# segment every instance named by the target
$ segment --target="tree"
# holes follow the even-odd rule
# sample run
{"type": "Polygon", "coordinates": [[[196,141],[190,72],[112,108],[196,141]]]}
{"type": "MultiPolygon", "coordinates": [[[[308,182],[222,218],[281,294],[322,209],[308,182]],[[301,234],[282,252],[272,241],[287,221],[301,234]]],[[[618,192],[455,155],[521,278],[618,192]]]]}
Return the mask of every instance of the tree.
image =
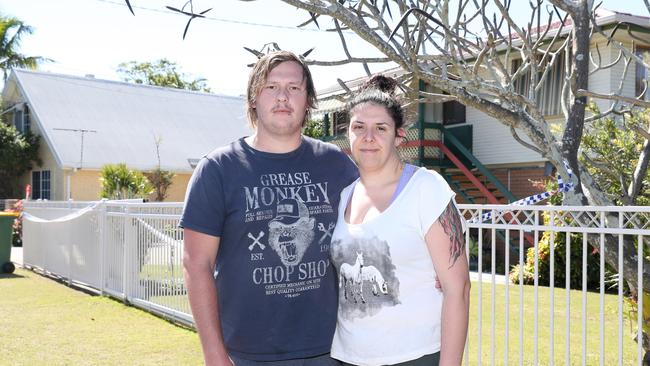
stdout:
{"type": "MultiPolygon", "coordinates": [[[[597,26],[592,0],[535,0],[530,2],[531,15],[526,27],[509,15],[509,1],[487,0],[479,2],[467,0],[456,1],[454,8],[449,0],[416,3],[399,0],[367,1],[320,1],[282,0],[288,4],[309,12],[309,23],[331,19],[334,28],[339,34],[348,59],[326,62],[310,60],[311,65],[328,65],[356,62],[364,64],[368,73],[368,63],[392,61],[407,72],[405,87],[414,96],[434,101],[451,96],[463,104],[478,110],[496,119],[509,128],[515,139],[551,162],[563,177],[569,176],[564,161],[573,170],[574,190],[565,196],[564,205],[613,205],[612,201],[598,186],[594,178],[578,160],[585,122],[619,111],[622,107],[621,100],[611,96],[599,96],[614,98],[609,109],[598,116],[586,116],[587,95],[598,96],[588,91],[588,74],[612,66],[603,62],[598,51],[590,52],[590,39],[592,32],[608,39],[621,52],[618,61],[624,63],[626,72],[631,61],[643,63],[642,59],[597,26]],[[554,66],[563,70],[561,101],[564,122],[559,133],[555,134],[543,110],[543,88],[554,66]],[[353,57],[347,47],[344,31],[352,31],[372,45],[383,54],[384,58],[353,57]],[[441,94],[425,93],[409,87],[413,80],[421,80],[439,89],[441,94]],[[525,142],[520,136],[523,132],[532,143],[525,142]]],[[[635,246],[626,246],[623,254],[625,278],[632,288],[637,288],[635,246]]],[[[608,241],[605,260],[617,268],[618,254],[616,242],[608,241]]],[[[650,262],[644,266],[643,280],[650,282],[650,262]]],[[[645,173],[641,168],[634,180],[642,179],[645,173]]],[[[646,103],[637,98],[632,101],[639,105],[646,103]]]]}
{"type": "MultiPolygon", "coordinates": [[[[594,177],[578,159],[585,123],[635,105],[649,107],[650,103],[643,101],[643,93],[636,98],[620,98],[623,82],[632,61],[649,68],[648,64],[613,36],[619,24],[607,35],[598,24],[593,0],[530,0],[531,14],[525,25],[509,16],[510,0],[487,0],[483,1],[457,0],[452,8],[450,0],[416,3],[402,0],[364,1],[334,1],[282,0],[288,4],[306,10],[313,22],[322,17],[331,19],[348,57],[344,62],[360,62],[366,65],[377,60],[352,57],[346,45],[343,30],[352,31],[375,47],[388,59],[404,69],[412,78],[421,80],[456,98],[461,103],[485,113],[509,127],[514,139],[548,159],[563,177],[569,177],[565,161],[573,172],[574,190],[564,195],[564,204],[606,206],[615,204],[600,187],[594,177]],[[561,104],[564,121],[558,134],[554,132],[543,110],[543,87],[556,64],[563,70],[561,104]],[[607,95],[590,92],[587,87],[589,74],[618,64],[624,66],[619,90],[607,95]],[[601,36],[619,50],[619,57],[606,64],[598,49],[591,51],[590,44],[592,33],[601,36]],[[600,115],[586,115],[587,96],[611,100],[610,107],[600,115]],[[519,133],[524,133],[532,144],[521,140],[519,133]]],[[[636,268],[639,260],[644,261],[642,282],[650,283],[650,262],[636,256],[636,243],[629,240],[620,254],[615,240],[608,238],[605,244],[604,258],[611,267],[618,268],[619,255],[623,257],[624,266],[621,274],[634,292],[638,288],[636,268]]],[[[650,145],[646,139],[629,187],[638,186],[645,177],[650,156],[650,145]]],[[[610,214],[605,220],[615,223],[616,217],[610,214]]],[[[433,100],[440,95],[424,95],[433,100]]],[[[634,37],[632,27],[626,29],[634,37]]],[[[650,3],[644,0],[649,12],[650,3]]],[[[419,97],[425,93],[414,91],[419,97]]]]}
{"type": "Polygon", "coordinates": [[[38,56],[27,56],[22,54],[18,51],[22,37],[27,34],[33,33],[33,28],[25,24],[17,18],[4,16],[0,15],[0,68],[3,72],[3,81],[7,79],[10,70],[14,67],[35,69],[39,63],[51,60],[38,56]]]}
{"type": "Polygon", "coordinates": [[[151,172],[145,173],[145,175],[152,185],[154,187],[155,201],[163,201],[166,197],[168,188],[172,185],[173,179],[175,175],[173,172],[161,169],[160,146],[162,142],[162,137],[155,137],[156,154],[158,163],[157,168],[151,172]]]}
{"type": "Polygon", "coordinates": [[[38,153],[40,142],[40,137],[31,133],[21,134],[15,128],[0,121],[0,197],[10,198],[19,196],[20,194],[17,189],[19,177],[32,169],[35,164],[42,165],[38,153]]]}
{"type": "Polygon", "coordinates": [[[167,87],[197,91],[212,92],[207,85],[206,79],[200,78],[194,79],[180,71],[180,67],[175,63],[164,58],[153,62],[141,62],[133,61],[122,63],[118,66],[117,72],[124,81],[139,84],[167,87]]]}
{"type": "Polygon", "coordinates": [[[115,199],[145,198],[153,192],[153,188],[145,176],[141,172],[129,169],[125,164],[121,164],[111,165],[111,164],[103,166],[100,173],[101,175],[101,189],[100,198],[115,199]]]}

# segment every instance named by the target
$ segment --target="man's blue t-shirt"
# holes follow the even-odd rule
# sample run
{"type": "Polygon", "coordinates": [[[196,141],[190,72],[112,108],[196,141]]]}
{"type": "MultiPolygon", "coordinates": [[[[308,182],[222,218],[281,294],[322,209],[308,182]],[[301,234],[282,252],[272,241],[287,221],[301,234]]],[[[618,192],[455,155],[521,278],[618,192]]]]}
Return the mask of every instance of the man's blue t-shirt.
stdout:
{"type": "Polygon", "coordinates": [[[267,153],[253,149],[242,139],[216,150],[201,160],[190,181],[181,222],[182,227],[221,238],[216,263],[216,281],[222,330],[226,347],[231,354],[245,359],[267,361],[309,357],[329,353],[336,322],[338,290],[334,267],[329,262],[330,239],[336,222],[340,191],[357,177],[358,173],[352,161],[336,147],[304,136],[301,145],[297,150],[284,154],[267,153]]]}

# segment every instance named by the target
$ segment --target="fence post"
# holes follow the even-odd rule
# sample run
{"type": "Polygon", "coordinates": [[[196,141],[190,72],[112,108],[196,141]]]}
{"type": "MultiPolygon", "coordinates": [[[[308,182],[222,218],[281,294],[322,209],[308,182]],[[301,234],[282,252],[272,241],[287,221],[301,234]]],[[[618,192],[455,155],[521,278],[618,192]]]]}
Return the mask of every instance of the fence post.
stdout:
{"type": "Polygon", "coordinates": [[[67,222],[64,224],[67,230],[65,230],[66,233],[65,237],[67,237],[67,242],[68,266],[68,282],[67,280],[68,286],[72,286],[72,278],[73,254],[72,243],[73,229],[69,228],[71,226],[69,222],[67,222]]]}
{"type": "Polygon", "coordinates": [[[99,289],[102,296],[104,295],[104,291],[106,279],[105,263],[105,251],[106,243],[105,237],[106,233],[105,226],[106,228],[107,212],[106,202],[107,201],[103,200],[99,205],[98,221],[99,235],[99,263],[100,267],[99,280],[99,289]]]}
{"type": "Polygon", "coordinates": [[[124,303],[128,302],[129,292],[129,272],[128,268],[129,260],[128,255],[130,246],[132,245],[133,229],[131,221],[130,208],[129,204],[125,204],[125,211],[124,230],[123,257],[123,274],[122,278],[123,282],[123,286],[122,286],[124,298],[124,303]]]}

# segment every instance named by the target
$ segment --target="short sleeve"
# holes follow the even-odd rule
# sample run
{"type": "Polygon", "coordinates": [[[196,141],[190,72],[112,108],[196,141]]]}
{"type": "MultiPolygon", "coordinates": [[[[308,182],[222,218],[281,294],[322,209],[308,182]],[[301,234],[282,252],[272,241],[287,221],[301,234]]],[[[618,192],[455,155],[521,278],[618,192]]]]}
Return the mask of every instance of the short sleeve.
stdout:
{"type": "Polygon", "coordinates": [[[419,200],[418,204],[420,227],[423,237],[427,233],[432,224],[435,223],[440,216],[444,211],[450,202],[453,202],[455,194],[441,175],[435,172],[426,170],[421,176],[422,179],[419,186],[419,200]]]}
{"type": "Polygon", "coordinates": [[[179,226],[206,234],[219,237],[222,233],[223,227],[225,207],[225,202],[222,179],[216,162],[204,157],[197,166],[189,182],[182,215],[179,226]]]}

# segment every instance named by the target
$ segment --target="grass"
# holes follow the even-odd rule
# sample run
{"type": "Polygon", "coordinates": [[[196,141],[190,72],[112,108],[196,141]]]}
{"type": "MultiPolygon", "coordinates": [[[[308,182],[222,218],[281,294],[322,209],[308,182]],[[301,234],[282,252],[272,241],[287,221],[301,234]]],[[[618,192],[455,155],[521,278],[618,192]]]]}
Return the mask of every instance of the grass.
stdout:
{"type": "MultiPolygon", "coordinates": [[[[29,271],[18,269],[14,275],[0,275],[0,327],[3,331],[0,341],[0,364],[23,365],[197,365],[202,363],[199,341],[196,333],[109,298],[88,295],[29,271]]],[[[478,335],[478,283],[474,282],[472,286],[471,312],[469,338],[469,365],[478,365],[478,339],[482,339],[481,362],[489,366],[492,360],[491,347],[494,342],[495,365],[505,365],[505,285],[496,285],[495,324],[494,338],[491,329],[492,307],[491,284],[482,283],[482,332],[478,335]]],[[[600,364],[600,326],[599,293],[587,293],[587,365],[600,364]]],[[[542,365],[550,364],[550,288],[539,287],[538,325],[539,339],[537,364],[542,365]]],[[[605,295],[605,365],[618,364],[618,308],[616,295],[605,295]]],[[[570,310],[571,342],[570,365],[582,365],[582,292],[571,291],[570,310]]],[[[559,365],[565,365],[566,293],[564,289],[555,289],[554,361],[559,365]]],[[[524,321],[523,365],[534,365],[534,287],[523,286],[524,321]]],[[[510,322],[508,360],[511,365],[519,365],[519,286],[510,285],[510,322]]],[[[636,344],[632,338],[632,331],[627,320],[624,327],[623,364],[628,365],[636,364],[636,344]]]]}
{"type": "MultiPolygon", "coordinates": [[[[535,343],[534,345],[535,310],[534,303],[535,295],[533,286],[523,286],[524,315],[523,320],[523,347],[519,342],[520,321],[519,312],[519,285],[510,285],[510,310],[506,312],[505,298],[506,285],[495,285],[495,329],[493,338],[491,329],[492,315],[492,284],[482,283],[482,325],[481,334],[478,333],[478,282],[472,282],[472,289],[470,319],[469,342],[470,365],[478,364],[478,339],[482,340],[481,355],[482,363],[488,365],[492,363],[491,347],[494,342],[494,357],[496,365],[505,365],[505,331],[506,314],[509,314],[509,336],[508,365],[520,365],[519,352],[523,350],[523,365],[534,365],[535,343]]],[[[618,304],[616,295],[604,295],[604,317],[604,365],[618,365],[619,356],[618,337],[618,304]]],[[[600,365],[600,294],[588,292],[587,296],[586,347],[586,365],[600,365]]],[[[546,287],[538,287],[538,351],[537,365],[550,365],[551,332],[550,327],[550,307],[551,289],[546,287]]],[[[566,349],[566,290],[556,288],[554,292],[554,364],[565,365],[566,349]]],[[[582,340],[582,292],[573,290],[570,294],[570,365],[582,365],[582,340]]],[[[625,315],[626,308],[624,306],[623,347],[623,365],[636,365],[637,345],[633,338],[631,326],[625,315]]]]}
{"type": "Polygon", "coordinates": [[[198,336],[194,331],[177,326],[153,315],[105,297],[93,296],[74,290],[56,282],[29,271],[19,269],[12,275],[0,275],[0,327],[3,333],[0,340],[0,365],[202,365],[202,358],[198,336]]]}

